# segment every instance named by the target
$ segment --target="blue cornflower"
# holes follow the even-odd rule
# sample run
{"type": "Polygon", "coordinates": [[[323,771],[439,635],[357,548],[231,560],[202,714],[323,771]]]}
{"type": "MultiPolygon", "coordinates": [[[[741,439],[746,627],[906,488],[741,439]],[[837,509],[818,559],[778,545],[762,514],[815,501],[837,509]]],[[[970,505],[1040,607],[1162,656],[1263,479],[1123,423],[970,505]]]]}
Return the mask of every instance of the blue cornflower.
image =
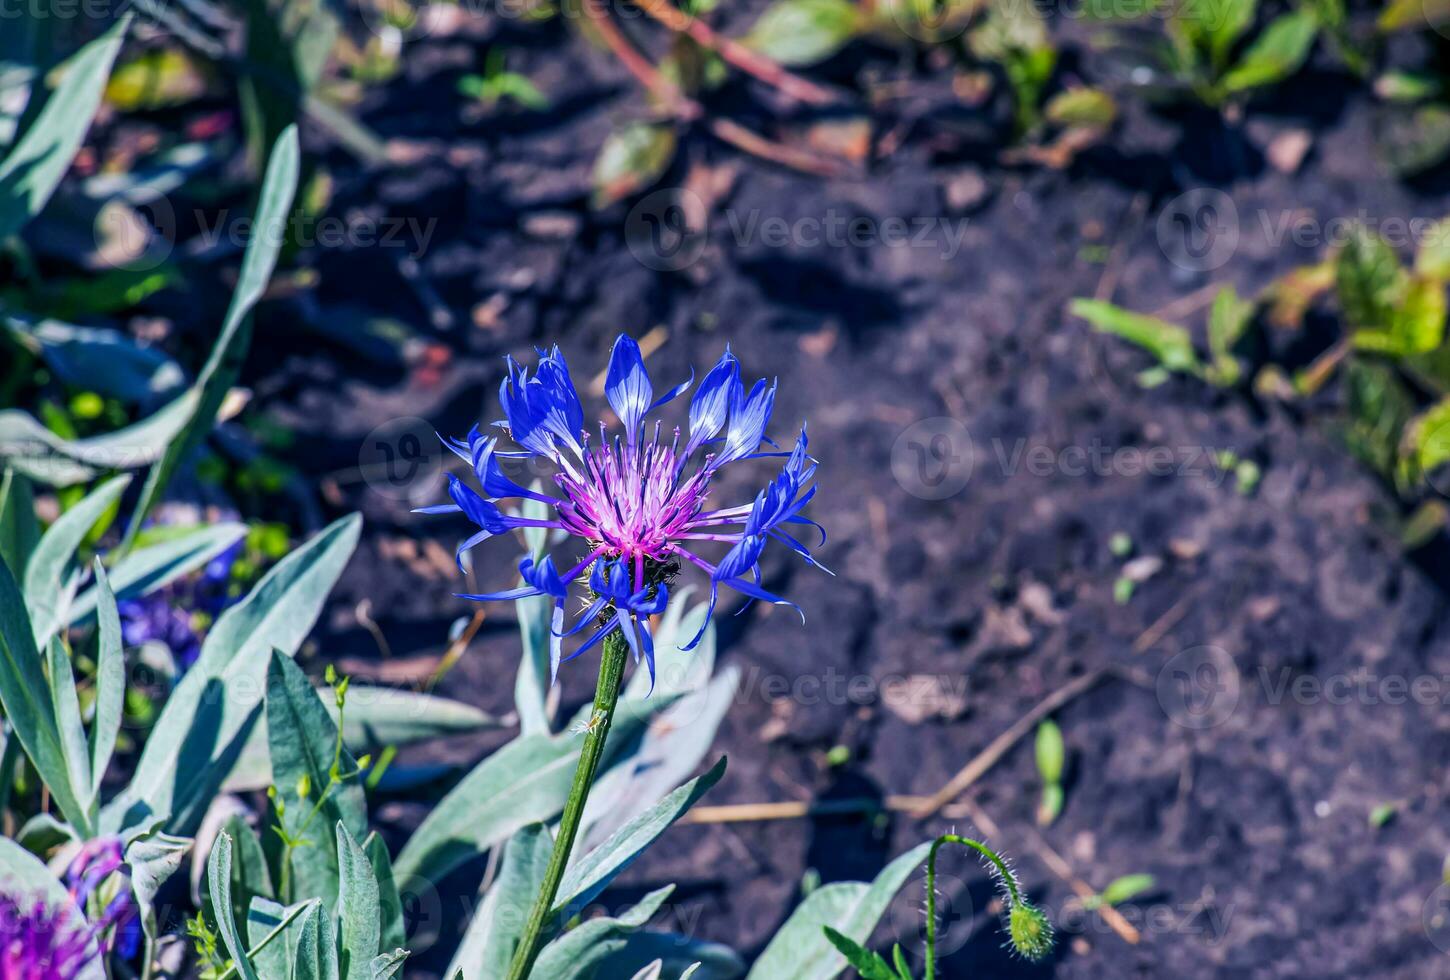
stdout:
{"type": "MultiPolygon", "coordinates": [[[[458,556],[488,538],[517,528],[540,527],[568,533],[584,541],[585,556],[561,573],[550,556],[520,561],[523,586],[501,592],[463,595],[473,600],[511,600],[544,595],[554,599],[552,670],[561,662],[562,640],[594,624],[597,630],[567,660],[582,654],[615,628],[622,630],[637,663],[643,656],[653,680],[655,656],[647,619],[666,606],[669,584],[684,562],[709,574],[711,613],[723,584],[753,599],[799,608],[761,588],[760,558],[768,540],[780,541],[817,568],[809,548],[786,529],[790,525],[820,526],[801,515],[815,491],[816,462],[808,455],[804,425],[791,452],[760,452],[775,403],[776,385],[759,379],[747,392],[736,357],[728,349],[702,381],[689,404],[687,433],[676,427],[668,441],[661,441],[661,422],[646,425],[646,416],[688,390],[694,377],[657,398],[636,341],[623,334],[614,342],[604,392],[624,431],[611,434],[601,421],[597,446],[584,426],[583,408],[560,349],[542,350],[533,375],[510,357],[499,397],[505,418],[497,423],[520,448],[506,451],[475,427],[466,440],[443,440],[472,467],[482,493],[450,474],[448,492],[454,502],[421,509],[426,513],[463,513],[480,529],[460,544],[458,556]],[[712,479],[729,463],[766,457],[785,457],[783,471],[748,504],[707,510],[712,479]],[[558,497],[524,488],[506,475],[499,460],[540,458],[554,467],[558,497]],[[589,605],[572,628],[564,630],[564,604],[571,586],[588,572],[589,605]],[[533,499],[549,505],[555,516],[541,521],[504,513],[495,502],[505,498],[533,499]],[[730,545],[724,556],[714,564],[694,551],[702,542],[730,545]]],[[[704,634],[703,628],[685,648],[692,649],[704,634]]]]}

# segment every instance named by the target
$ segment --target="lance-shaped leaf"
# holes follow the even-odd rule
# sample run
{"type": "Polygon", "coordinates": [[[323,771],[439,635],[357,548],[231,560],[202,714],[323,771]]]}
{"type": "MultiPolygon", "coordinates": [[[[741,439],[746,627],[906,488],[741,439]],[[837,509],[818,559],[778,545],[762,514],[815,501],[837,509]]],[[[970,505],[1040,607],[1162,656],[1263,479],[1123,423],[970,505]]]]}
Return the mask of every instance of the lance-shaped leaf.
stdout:
{"type": "Polygon", "coordinates": [[[343,823],[335,824],[335,842],[339,865],[337,917],[339,926],[339,967],[342,980],[373,980],[372,964],[379,953],[381,926],[379,883],[374,875],[367,856],[343,823]]]}
{"type": "Polygon", "coordinates": [[[132,841],[126,848],[125,861],[130,870],[131,886],[137,902],[143,931],[148,938],[155,939],[159,933],[155,900],[161,888],[179,869],[192,845],[192,840],[159,833],[149,833],[132,841]]]}
{"type": "Polygon", "coordinates": [[[91,796],[93,801],[99,801],[101,787],[115,747],[123,716],[126,680],[120,620],[116,602],[103,566],[98,558],[94,565],[99,597],[97,640],[96,696],[90,739],[92,781],[91,796]]]}
{"type": "Polygon", "coordinates": [[[112,66],[130,23],[130,14],[119,19],[108,31],[88,44],[63,65],[61,81],[32,122],[0,162],[0,241],[12,236],[43,208],[72,162],[97,111],[112,66]]]}
{"type": "Polygon", "coordinates": [[[39,541],[40,529],[35,514],[35,503],[31,482],[25,475],[14,470],[6,469],[0,482],[0,559],[11,568],[15,576],[23,581],[24,573],[30,557],[39,541]]]}
{"type": "Polygon", "coordinates": [[[443,976],[487,977],[505,976],[515,953],[531,906],[542,885],[553,844],[552,836],[543,824],[532,824],[518,831],[505,845],[498,875],[474,913],[462,942],[443,976]]]}
{"type": "MultiPolygon", "coordinates": [[[[672,884],[648,894],[636,905],[617,917],[600,917],[591,919],[556,939],[542,949],[531,976],[556,980],[582,980],[593,977],[600,965],[622,949],[629,935],[643,926],[655,915],[674,889],[672,884]]],[[[791,976],[791,980],[797,980],[793,975],[783,974],[778,977],[791,976]]]]}
{"type": "Polygon", "coordinates": [[[194,831],[260,715],[260,708],[271,650],[278,649],[291,657],[311,630],[327,596],[356,546],[361,521],[354,515],[335,522],[273,567],[242,602],[226,609],[208,634],[198,659],[172,693],[148,739],[129,788],[103,811],[103,826],[119,830],[148,815],[171,815],[167,831],[184,836],[194,831]]]}
{"type": "Polygon", "coordinates": [[[220,933],[237,971],[244,980],[259,980],[254,968],[247,955],[248,951],[241,939],[234,917],[231,894],[232,856],[233,840],[223,832],[218,838],[213,847],[208,863],[208,878],[214,916],[220,933]]]}
{"type": "Polygon", "coordinates": [[[73,790],[58,719],[22,595],[8,568],[0,562],[0,705],[15,735],[54,799],[60,812],[77,828],[85,829],[91,826],[88,809],[73,790]]]}
{"type": "Polygon", "coordinates": [[[71,794],[80,801],[86,812],[86,824],[77,826],[87,833],[94,824],[95,807],[91,789],[92,781],[88,742],[81,714],[72,661],[66,646],[58,637],[51,640],[47,649],[47,670],[49,675],[50,691],[66,761],[71,794]]]}
{"type": "Polygon", "coordinates": [[[112,511],[130,481],[130,477],[122,476],[106,482],[59,516],[42,537],[27,567],[24,582],[27,607],[33,626],[37,648],[43,648],[66,620],[66,611],[75,587],[75,574],[72,567],[77,550],[96,526],[112,511]]]}
{"type": "MultiPolygon", "coordinates": [[[[292,894],[281,897],[320,897],[330,911],[338,906],[340,862],[337,835],[331,829],[341,822],[355,840],[367,834],[366,804],[356,762],[344,747],[337,759],[338,771],[344,778],[328,792],[339,732],[314,688],[298,665],[280,652],[274,652],[267,676],[267,718],[274,779],[278,799],[284,806],[282,821],[291,839],[306,839],[306,845],[291,849],[292,894]]],[[[378,951],[375,947],[366,954],[369,961],[378,951]]]]}
{"type": "Polygon", "coordinates": [[[254,224],[254,232],[243,259],[241,271],[217,341],[192,390],[196,393],[195,408],[177,438],[169,444],[161,460],[151,469],[128,530],[126,549],[134,540],[148,512],[162,494],[178,466],[211,429],[228,391],[238,376],[250,341],[250,314],[265,290],[286,237],[286,226],[296,193],[300,164],[300,150],[295,126],[288,126],[276,140],[265,172],[254,224]]]}
{"type": "MultiPolygon", "coordinates": [[[[395,873],[400,883],[414,877],[435,882],[464,862],[508,838],[512,833],[531,823],[551,820],[561,813],[569,791],[582,740],[578,734],[567,732],[557,736],[528,735],[515,739],[485,759],[439,802],[408,842],[395,863],[395,873]]],[[[640,738],[651,717],[648,712],[619,713],[605,749],[605,766],[630,757],[638,751],[640,738]]],[[[660,698],[656,710],[666,709],[671,701],[660,698]]]]}
{"type": "Polygon", "coordinates": [[[567,915],[591,901],[715,784],[725,773],[726,760],[722,757],[707,773],[681,786],[658,803],[623,826],[605,842],[582,856],[568,868],[560,885],[554,914],[567,915]]]}
{"type": "Polygon", "coordinates": [[[833,980],[846,966],[846,960],[829,941],[822,929],[827,925],[859,944],[865,943],[897,892],[912,874],[925,860],[930,847],[929,841],[893,860],[870,885],[860,882],[838,882],[825,885],[810,893],[771,940],[747,976],[747,980],[773,980],[788,976],[794,980],[833,980]]]}

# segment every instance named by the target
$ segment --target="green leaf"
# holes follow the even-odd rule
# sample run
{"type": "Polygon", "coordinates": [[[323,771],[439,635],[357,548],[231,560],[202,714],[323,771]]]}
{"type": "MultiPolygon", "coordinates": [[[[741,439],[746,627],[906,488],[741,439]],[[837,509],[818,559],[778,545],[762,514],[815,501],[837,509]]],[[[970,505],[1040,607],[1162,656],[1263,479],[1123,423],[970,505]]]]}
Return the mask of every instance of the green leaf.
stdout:
{"type": "Polygon", "coordinates": [[[1308,57],[1319,28],[1317,18],[1310,11],[1301,10],[1279,16],[1264,29],[1244,53],[1235,66],[1223,76],[1222,86],[1225,91],[1233,93],[1277,82],[1297,72],[1308,57]]]}
{"type": "Polygon", "coordinates": [[[826,59],[837,52],[863,28],[863,19],[857,6],[847,0],[777,0],[760,17],[743,40],[744,44],[782,65],[793,66],[810,65],[826,59]]]}
{"type": "Polygon", "coordinates": [[[331,589],[356,546],[361,520],[354,514],[333,523],[270,570],[243,601],[225,610],[207,635],[197,660],[173,691],[147,741],[130,786],[103,813],[103,822],[119,830],[144,813],[170,816],[169,831],[183,836],[194,830],[257,722],[272,649],[293,655],[312,628],[331,589]]]}
{"type": "MultiPolygon", "coordinates": [[[[233,914],[239,922],[248,922],[249,941],[255,942],[258,937],[251,935],[250,916],[254,901],[259,898],[271,900],[275,893],[265,851],[258,834],[241,814],[232,814],[221,828],[233,841],[231,888],[233,914]]],[[[264,964],[258,962],[259,972],[265,974],[264,964]]]]}
{"type": "MultiPolygon", "coordinates": [[[[579,735],[567,732],[551,737],[536,735],[518,737],[485,759],[440,801],[410,838],[395,862],[395,874],[400,882],[416,878],[435,883],[457,866],[504,840],[527,824],[551,820],[561,813],[571,785],[581,743],[579,735]]],[[[617,713],[605,751],[605,766],[633,755],[653,713],[617,713]]],[[[656,713],[668,707],[669,699],[657,698],[656,713]]]]}
{"type": "Polygon", "coordinates": [[[1252,300],[1239,298],[1233,286],[1229,284],[1218,291],[1211,309],[1208,324],[1208,338],[1212,361],[1207,374],[1213,383],[1226,386],[1236,384],[1241,376],[1242,370],[1233,350],[1246,333],[1252,320],[1256,305],[1252,300]]]}
{"type": "MultiPolygon", "coordinates": [[[[433,739],[488,730],[500,727],[497,719],[471,705],[441,697],[400,689],[351,684],[348,691],[347,706],[344,716],[344,737],[349,748],[356,753],[391,745],[400,746],[433,739]]],[[[329,706],[330,712],[336,716],[336,708],[329,706]]]]}
{"type": "Polygon", "coordinates": [[[191,839],[175,837],[160,833],[148,833],[132,841],[125,849],[125,861],[130,871],[131,887],[136,899],[143,931],[148,938],[155,939],[158,935],[158,923],[155,900],[162,887],[180,868],[193,843],[191,839]]]}
{"type": "Polygon", "coordinates": [[[61,438],[21,410],[0,410],[0,458],[10,467],[24,473],[35,481],[56,486],[67,486],[94,480],[105,470],[137,468],[158,460],[185,425],[196,405],[196,391],[189,389],[164,407],[136,423],[98,436],[70,440],[61,438]]]}
{"type": "Polygon", "coordinates": [[[1450,3],[1445,0],[1390,0],[1378,17],[1377,26],[1381,32],[1390,33],[1405,30],[1421,31],[1428,27],[1438,29],[1450,23],[1450,3]]]}
{"type": "Polygon", "coordinates": [[[126,673],[119,616],[115,597],[111,590],[103,565],[98,558],[94,564],[99,599],[97,640],[96,697],[90,739],[92,781],[91,798],[98,802],[103,780],[113,754],[124,711],[126,673]]]}
{"type": "MultiPolygon", "coordinates": [[[[1258,6],[1257,0],[1208,0],[1201,9],[1208,15],[1207,34],[1209,41],[1209,53],[1215,67],[1224,65],[1236,42],[1253,24],[1258,6]]],[[[1184,16],[1190,16],[1189,12],[1185,9],[1184,16]]]]}
{"type": "Polygon", "coordinates": [[[1180,326],[1146,315],[1134,313],[1103,301],[1084,299],[1072,301],[1070,312],[1090,322],[1098,332],[1110,334],[1141,347],[1150,354],[1167,370],[1196,375],[1202,370],[1188,331],[1180,326]]]}
{"type": "Polygon", "coordinates": [[[506,975],[522,934],[526,915],[542,886],[554,839],[542,822],[521,828],[503,845],[502,858],[498,875],[474,913],[462,942],[444,973],[444,977],[453,977],[461,971],[465,977],[501,977],[506,975]]]}
{"type": "MultiPolygon", "coordinates": [[[[282,823],[293,840],[306,838],[309,844],[292,849],[292,894],[279,896],[287,901],[298,897],[321,898],[329,910],[338,907],[341,860],[336,836],[327,830],[342,822],[355,839],[367,834],[366,804],[360,778],[347,778],[318,801],[322,804],[315,818],[311,814],[317,804],[298,793],[305,778],[320,796],[329,785],[338,730],[317,692],[301,669],[282,652],[274,652],[268,669],[266,711],[274,783],[279,801],[286,805],[282,823]]],[[[343,774],[355,772],[356,762],[344,747],[338,765],[343,774]]],[[[376,945],[365,954],[368,961],[377,953],[376,945]]],[[[377,918],[376,907],[369,914],[377,918]]]]}
{"type": "Polygon", "coordinates": [[[1382,238],[1366,229],[1358,228],[1350,237],[1340,252],[1337,260],[1335,284],[1341,309],[1350,326],[1356,329],[1388,329],[1393,309],[1398,305],[1406,285],[1407,278],[1394,251],[1382,238]]]}
{"type": "Polygon", "coordinates": [[[386,844],[376,832],[369,834],[362,844],[379,887],[380,949],[401,948],[405,941],[405,927],[402,902],[394,876],[391,861],[386,844]]]}
{"type": "MultiPolygon", "coordinates": [[[[0,837],[0,886],[7,895],[24,896],[32,901],[40,900],[53,912],[57,926],[67,934],[86,936],[91,935],[89,923],[63,885],[42,862],[8,837],[0,837]]],[[[106,980],[106,975],[92,937],[84,942],[89,955],[85,966],[80,968],[73,980],[106,980]]]]}
{"type": "MultiPolygon", "coordinates": [[[[522,643],[522,654],[515,682],[515,702],[519,717],[521,735],[550,734],[552,730],[548,701],[551,673],[550,657],[553,601],[547,594],[519,600],[516,607],[522,643]]],[[[547,528],[525,528],[528,551],[537,560],[542,556],[547,538],[547,528]]],[[[548,520],[549,507],[541,501],[526,498],[520,509],[520,516],[533,520],[548,520]]]]}
{"type": "Polygon", "coordinates": [[[250,957],[261,975],[270,980],[293,980],[293,967],[301,937],[303,926],[300,920],[304,912],[321,905],[316,899],[286,907],[269,899],[255,897],[249,907],[247,917],[248,937],[251,947],[250,957]]]}
{"type": "Polygon", "coordinates": [[[310,903],[299,918],[298,942],[293,963],[293,975],[296,980],[338,980],[339,972],[334,922],[319,899],[310,903]]]}
{"type": "Polygon", "coordinates": [[[381,954],[372,961],[369,973],[371,980],[393,980],[393,978],[401,976],[401,971],[410,952],[401,948],[389,953],[381,954]]]}
{"type": "Polygon", "coordinates": [[[339,921],[340,973],[342,980],[373,980],[373,961],[379,954],[381,930],[381,906],[379,885],[367,857],[341,821],[336,826],[336,848],[339,860],[339,877],[337,915],[339,921]]]}
{"type": "Polygon", "coordinates": [[[239,277],[217,341],[193,388],[195,407],[180,432],[150,472],[134,513],[123,550],[128,550],[152,506],[159,500],[177,467],[211,429],[226,396],[238,375],[250,343],[250,313],[262,296],[273,271],[284,240],[298,181],[300,156],[296,126],[288,126],[275,142],[263,181],[251,239],[245,252],[239,277]]]}
{"type": "Polygon", "coordinates": [[[67,384],[136,405],[150,407],[175,394],[184,386],[185,376],[180,366],[157,347],[141,345],[117,329],[84,327],[49,319],[34,323],[14,317],[2,317],[0,322],[19,342],[42,357],[58,378],[67,384]]]}
{"type": "Polygon", "coordinates": [[[66,646],[59,637],[51,639],[47,651],[47,659],[51,698],[55,710],[72,793],[87,810],[87,822],[82,829],[93,826],[97,806],[91,791],[92,782],[88,741],[81,715],[72,662],[66,646]]]}
{"type": "Polygon", "coordinates": [[[1035,750],[1036,765],[1042,781],[1049,784],[1061,783],[1065,761],[1065,747],[1060,728],[1050,719],[1045,719],[1039,724],[1036,735],[1035,750]]]}
{"type": "Polygon", "coordinates": [[[0,562],[0,707],[41,779],[49,789],[60,811],[76,828],[84,830],[91,826],[88,808],[72,790],[67,759],[53,702],[23,598],[8,568],[0,562]]]}
{"type": "Polygon", "coordinates": [[[1401,447],[1401,483],[1407,486],[1424,479],[1438,468],[1450,463],[1450,397],[1427,409],[1406,426],[1401,447]]]}
{"type": "Polygon", "coordinates": [[[548,944],[542,949],[531,975],[552,980],[590,980],[598,966],[622,948],[629,934],[639,929],[653,917],[675,888],[668,885],[646,895],[639,903],[617,917],[596,917],[571,930],[548,944]]]}
{"type": "Polygon", "coordinates": [[[217,838],[208,861],[208,879],[215,920],[226,947],[240,975],[246,980],[259,980],[257,975],[247,955],[247,948],[243,945],[234,918],[231,895],[232,853],[233,841],[227,834],[222,833],[217,838]]]}
{"type": "Polygon", "coordinates": [[[1116,104],[1109,94],[1099,89],[1080,87],[1060,92],[1049,100],[1044,108],[1046,119],[1059,126],[1079,126],[1105,130],[1115,121],[1117,114],[1116,104]]]}
{"type": "Polygon", "coordinates": [[[747,976],[747,980],[776,980],[785,976],[795,980],[832,980],[847,964],[821,931],[828,925],[861,944],[867,940],[898,890],[924,862],[930,847],[927,841],[888,864],[871,884],[856,882],[837,882],[821,886],[809,894],[770,941],[747,976]]]}
{"type": "Polygon", "coordinates": [[[0,163],[0,242],[16,233],[43,208],[73,161],[100,103],[105,83],[131,21],[129,14],[119,19],[107,32],[86,45],[62,66],[62,79],[39,112],[0,163]]]}
{"type": "Polygon", "coordinates": [[[609,135],[596,160],[593,171],[593,207],[602,209],[651,186],[667,171],[674,158],[677,146],[677,136],[673,128],[663,124],[629,123],[616,129],[609,135]]]}
{"type": "Polygon", "coordinates": [[[829,926],[824,926],[823,931],[830,943],[845,957],[847,961],[860,975],[863,980],[901,980],[889,964],[878,954],[867,949],[829,926]]]}
{"type": "Polygon", "coordinates": [[[1137,873],[1119,877],[1102,890],[1098,897],[1103,904],[1114,906],[1128,901],[1135,897],[1152,889],[1157,882],[1152,874],[1137,873]]]}
{"type": "Polygon", "coordinates": [[[102,520],[112,513],[122,493],[130,482],[129,477],[120,476],[106,482],[61,515],[43,535],[26,570],[24,589],[37,647],[44,647],[59,628],[67,621],[66,612],[75,589],[76,573],[73,564],[77,550],[102,520]]]}
{"type": "Polygon", "coordinates": [[[1415,259],[1414,272],[1422,278],[1450,282],[1450,218],[1446,218],[1434,223],[1420,240],[1415,259]]]}
{"type": "Polygon", "coordinates": [[[601,966],[596,980],[622,980],[633,975],[639,962],[662,962],[661,977],[682,980],[694,977],[698,980],[733,980],[744,975],[745,967],[739,955],[727,946],[678,934],[646,930],[641,930],[626,937],[622,948],[601,966]]]}
{"type": "Polygon", "coordinates": [[[560,884],[553,913],[564,916],[589,903],[670,826],[694,805],[725,774],[726,760],[722,757],[707,773],[685,784],[619,829],[610,839],[577,859],[567,870],[560,884]]]}
{"type": "Polygon", "coordinates": [[[40,528],[35,516],[35,506],[33,490],[30,480],[17,470],[5,469],[0,487],[0,559],[22,580],[30,557],[37,545],[40,537],[40,528]]]}

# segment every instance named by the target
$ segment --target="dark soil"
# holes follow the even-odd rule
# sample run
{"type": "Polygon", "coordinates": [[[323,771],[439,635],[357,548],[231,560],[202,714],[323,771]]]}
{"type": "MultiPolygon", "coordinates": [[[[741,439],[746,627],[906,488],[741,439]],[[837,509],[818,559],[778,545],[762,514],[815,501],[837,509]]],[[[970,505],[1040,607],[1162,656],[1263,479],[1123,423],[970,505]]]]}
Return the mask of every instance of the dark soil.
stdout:
{"type": "MultiPolygon", "coordinates": [[[[415,42],[402,77],[368,95],[360,116],[385,136],[417,141],[421,159],[407,167],[365,174],[309,131],[339,177],[337,210],[438,221],[418,268],[455,325],[439,327],[386,248],[314,252],[321,320],[349,308],[399,317],[447,353],[406,369],[304,333],[293,303],[263,310],[249,370],[258,412],[296,431],[295,466],[332,489],[329,508],[363,510],[368,530],[318,635],[318,649],[361,672],[403,678],[443,650],[450,622],[470,613],[455,576],[405,550],[434,541],[449,555],[464,529],[352,478],[374,428],[410,416],[454,435],[493,418],[503,355],[558,341],[582,382],[598,373],[616,332],[668,331],[650,366],[662,380],[711,364],[728,340],[752,373],[778,376],[777,438],[808,419],[822,486],[810,513],[828,529],[828,577],[777,554],[766,582],[799,602],[809,621],[759,607],[721,621],[722,663],[742,667],[746,683],[716,742],[731,764],[711,804],[929,794],[1048,693],[1090,670],[1118,670],[1057,714],[1071,752],[1065,811],[1041,836],[1096,888],[1125,873],[1151,872],[1158,886],[1123,910],[1143,931],[1136,947],[1080,911],[1030,843],[1038,786],[1028,737],[971,791],[998,824],[1030,891],[1065,927],[1053,960],[1030,968],[1003,953],[985,874],[965,857],[950,856],[947,977],[1450,977],[1447,932],[1426,932],[1450,843],[1442,811],[1450,718],[1440,705],[1450,667],[1445,595],[1436,559],[1408,560],[1370,516],[1394,498],[1318,428],[1285,408],[1179,379],[1149,391],[1134,382],[1146,359],[1066,315],[1066,303],[1109,284],[1115,302],[1152,311],[1221,277],[1249,292],[1319,252],[1266,241],[1257,211],[1437,218],[1448,202],[1394,182],[1374,155],[1372,105],[1328,65],[1299,99],[1313,114],[1255,105],[1238,128],[1133,107],[1113,141],[1064,172],[998,166],[957,119],[938,117],[927,80],[920,101],[889,110],[877,127],[906,126],[903,145],[862,177],[823,181],[751,159],[696,133],[663,185],[678,186],[693,171],[728,171],[699,260],[680,271],[654,271],[633,256],[623,236],[628,205],[591,213],[589,167],[612,122],[639,112],[635,86],[615,62],[558,25],[524,28],[479,16],[466,36],[415,42]],[[1185,272],[1164,257],[1154,226],[1167,201],[1209,179],[1234,196],[1243,229],[1236,255],[1215,274],[1185,272]],[[830,216],[966,221],[962,247],[948,258],[940,224],[929,248],[738,241],[742,220],[830,216]],[[501,43],[555,104],[547,114],[465,113],[454,84],[501,43]],[[971,480],[945,500],[922,499],[908,441],[896,476],[892,448],[921,420],[948,418],[966,427],[948,453],[972,459],[971,480]],[[1208,646],[1240,676],[1237,705],[1215,726],[1196,728],[1164,666],[1180,652],[1208,646]],[[921,720],[922,699],[843,695],[902,676],[965,690],[965,707],[921,720]],[[1108,546],[1117,531],[1164,565],[1122,605],[1113,596],[1123,562],[1108,546]],[[1306,126],[1315,140],[1301,172],[1287,177],[1261,161],[1273,137],[1306,126]],[[1385,678],[1432,678],[1435,696],[1394,704],[1358,693],[1385,678]],[[1209,461],[1222,448],[1263,466],[1257,492],[1242,495],[1209,461]],[[1298,677],[1355,679],[1348,698],[1278,696],[1298,677]],[[948,185],[981,179],[985,188],[964,212],[948,208],[948,185]],[[356,612],[364,598],[392,653],[386,661],[356,612]],[[1387,826],[1370,828],[1372,808],[1399,804],[1387,826]],[[1075,452],[1098,453],[1108,463],[1082,473],[1075,452]],[[850,763],[832,769],[825,754],[842,744],[850,763]],[[1167,452],[1149,473],[1139,453],[1167,452]]],[[[793,907],[808,867],[827,880],[869,878],[890,856],[951,827],[973,833],[972,820],[896,816],[676,827],[621,880],[624,896],[677,881],[677,926],[756,954],[793,907]]],[[[498,607],[441,692],[502,714],[510,710],[517,640],[508,609],[498,607]]],[[[436,977],[467,918],[481,865],[451,878],[439,914],[443,938],[410,975],[436,977]]],[[[443,783],[376,809],[396,845],[424,815],[443,783]]],[[[909,886],[879,937],[918,947],[920,881],[909,886]]],[[[513,549],[502,543],[475,552],[485,586],[511,579],[513,549]]],[[[496,737],[406,754],[403,762],[477,759],[496,737]]],[[[565,705],[582,702],[594,679],[585,661],[563,671],[565,705]]],[[[744,87],[723,96],[747,110],[770,96],[744,87]]],[[[848,77],[855,64],[827,66],[823,78],[848,77]]]]}

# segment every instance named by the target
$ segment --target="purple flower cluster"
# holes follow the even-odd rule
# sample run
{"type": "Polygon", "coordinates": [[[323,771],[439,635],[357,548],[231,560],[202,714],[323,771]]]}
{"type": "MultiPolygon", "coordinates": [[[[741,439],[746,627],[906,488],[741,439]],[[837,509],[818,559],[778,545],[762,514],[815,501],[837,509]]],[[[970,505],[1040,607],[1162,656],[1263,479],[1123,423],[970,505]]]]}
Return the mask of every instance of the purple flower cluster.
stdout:
{"type": "Polygon", "coordinates": [[[242,552],[243,543],[239,542],[214,558],[199,572],[140,598],[121,600],[118,604],[124,644],[132,647],[156,641],[170,648],[180,670],[189,669],[199,655],[206,628],[233,601],[229,591],[233,564],[242,552]]]}
{"type": "Polygon", "coordinates": [[[100,911],[96,921],[96,933],[100,938],[104,953],[116,948],[126,960],[134,957],[141,937],[137,907],[129,880],[129,871],[125,863],[123,843],[118,836],[108,836],[88,841],[72,860],[65,875],[69,893],[79,909],[86,910],[92,898],[111,876],[119,872],[125,878],[115,895],[100,911]]]}
{"type": "Polygon", "coordinates": [[[585,427],[582,405],[560,350],[542,351],[533,374],[512,359],[499,396],[505,418],[497,423],[520,448],[506,451],[475,428],[466,440],[444,440],[475,472],[482,494],[450,474],[451,503],[422,509],[427,513],[462,512],[480,529],[461,544],[458,555],[490,537],[526,526],[562,531],[583,542],[584,556],[560,572],[552,557],[524,557],[519,566],[524,584],[515,590],[463,596],[474,600],[513,600],[545,594],[554,600],[552,664],[557,671],[563,639],[595,624],[596,630],[568,659],[581,655],[616,627],[622,631],[638,663],[642,654],[653,679],[654,651],[647,618],[666,607],[669,583],[684,562],[709,574],[712,613],[722,585],[761,601],[794,606],[761,587],[760,557],[769,539],[782,543],[816,566],[808,547],[786,530],[789,525],[820,526],[801,515],[815,491],[816,462],[808,455],[804,426],[791,452],[760,452],[774,406],[776,386],[760,379],[747,392],[736,357],[728,349],[702,381],[689,406],[687,433],[677,427],[663,439],[661,422],[646,424],[647,415],[689,389],[694,377],[657,398],[636,341],[622,335],[614,343],[604,393],[624,430],[612,435],[601,421],[597,444],[585,427]],[[708,510],[712,479],[729,463],[764,457],[784,458],[782,471],[748,504],[708,510]],[[556,470],[557,497],[524,488],[505,474],[500,459],[543,459],[556,470]],[[538,521],[503,513],[495,502],[506,498],[538,500],[552,508],[554,517],[538,521]],[[587,573],[589,604],[572,629],[564,630],[564,604],[571,586],[587,573]],[[714,542],[729,545],[723,557],[713,562],[696,553],[697,546],[714,542]]]}
{"type": "MultiPolygon", "coordinates": [[[[128,879],[123,882],[95,920],[83,926],[73,925],[77,918],[65,905],[53,905],[40,898],[29,899],[0,892],[0,980],[72,980],[103,954],[117,948],[126,959],[134,957],[140,941],[140,928],[136,905],[128,879]]],[[[67,893],[83,916],[89,902],[112,875],[127,872],[120,837],[107,837],[87,842],[69,865],[66,875],[67,893]]]]}
{"type": "Polygon", "coordinates": [[[50,906],[42,899],[26,900],[0,892],[0,980],[73,980],[98,954],[91,930],[72,928],[66,909],[50,906]]]}

